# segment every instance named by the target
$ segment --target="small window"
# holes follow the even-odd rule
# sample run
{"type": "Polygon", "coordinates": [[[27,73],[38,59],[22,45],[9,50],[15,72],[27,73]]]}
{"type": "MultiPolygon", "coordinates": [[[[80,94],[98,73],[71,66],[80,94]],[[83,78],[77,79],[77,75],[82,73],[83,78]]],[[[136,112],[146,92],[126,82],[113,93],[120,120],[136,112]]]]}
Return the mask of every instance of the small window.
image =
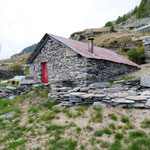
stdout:
{"type": "Polygon", "coordinates": [[[66,56],[70,57],[73,56],[77,56],[77,53],[72,50],[68,48],[66,48],[66,56]]]}

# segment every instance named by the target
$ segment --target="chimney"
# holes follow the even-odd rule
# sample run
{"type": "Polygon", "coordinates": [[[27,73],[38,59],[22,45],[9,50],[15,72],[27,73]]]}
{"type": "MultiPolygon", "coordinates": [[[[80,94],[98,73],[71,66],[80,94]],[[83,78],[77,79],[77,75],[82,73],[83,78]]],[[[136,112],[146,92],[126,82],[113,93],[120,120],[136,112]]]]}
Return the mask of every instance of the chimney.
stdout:
{"type": "Polygon", "coordinates": [[[88,50],[90,53],[93,53],[93,43],[94,39],[95,38],[91,37],[89,38],[88,39],[89,43],[88,50]]]}

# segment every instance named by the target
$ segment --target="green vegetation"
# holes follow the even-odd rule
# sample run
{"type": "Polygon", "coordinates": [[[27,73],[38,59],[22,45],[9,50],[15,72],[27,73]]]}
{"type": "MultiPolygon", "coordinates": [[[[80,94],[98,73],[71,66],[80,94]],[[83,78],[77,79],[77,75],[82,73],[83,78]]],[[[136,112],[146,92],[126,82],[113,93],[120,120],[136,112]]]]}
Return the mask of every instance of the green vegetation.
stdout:
{"type": "Polygon", "coordinates": [[[139,6],[140,7],[135,8],[136,16],[139,20],[139,18],[144,18],[149,16],[150,10],[149,12],[150,8],[150,5],[146,2],[149,0],[142,0],[139,6]]]}
{"type": "Polygon", "coordinates": [[[107,128],[103,128],[105,129],[95,131],[94,136],[98,136],[99,137],[103,135],[104,134],[105,134],[109,135],[113,133],[107,128]]]}
{"type": "Polygon", "coordinates": [[[150,128],[150,120],[145,120],[140,123],[142,124],[141,127],[144,128],[150,128]]]}
{"type": "Polygon", "coordinates": [[[21,149],[25,150],[30,149],[39,150],[43,149],[54,150],[96,150],[100,149],[113,150],[145,150],[150,149],[150,135],[145,128],[150,128],[150,120],[145,120],[141,122],[141,128],[138,124],[137,128],[132,125],[133,121],[126,117],[130,111],[122,111],[118,116],[118,111],[112,111],[112,109],[106,108],[94,107],[89,105],[87,106],[80,106],[57,108],[55,106],[57,103],[51,99],[47,100],[48,90],[50,93],[50,89],[36,88],[35,90],[31,90],[22,95],[19,96],[12,100],[4,99],[0,99],[0,115],[11,111],[15,111],[16,115],[12,118],[0,119],[0,131],[1,135],[0,140],[0,149],[6,150],[7,149],[21,149]],[[32,146],[32,139],[34,139],[34,143],[32,146]],[[125,114],[121,117],[120,114],[125,114]]]}
{"type": "Polygon", "coordinates": [[[103,117],[102,114],[102,108],[98,107],[94,107],[92,108],[96,111],[95,112],[91,114],[91,121],[94,122],[102,122],[103,117]]]}
{"type": "Polygon", "coordinates": [[[24,74],[25,76],[30,74],[29,67],[26,67],[24,70],[24,74]]]}
{"type": "Polygon", "coordinates": [[[132,139],[146,137],[147,136],[145,132],[143,131],[133,131],[129,133],[129,138],[132,139]]]}
{"type": "Polygon", "coordinates": [[[110,114],[110,119],[115,120],[113,121],[117,121],[117,116],[113,114],[110,114]]]}
{"type": "Polygon", "coordinates": [[[114,24],[110,21],[106,23],[105,26],[106,27],[110,27],[114,24]]]}
{"type": "Polygon", "coordinates": [[[123,134],[121,133],[116,133],[115,136],[115,138],[119,140],[123,138],[123,134]]]}
{"type": "MultiPolygon", "coordinates": [[[[141,0],[141,2],[139,6],[137,6],[131,11],[126,14],[122,15],[124,16],[119,16],[116,21],[115,24],[119,24],[124,22],[128,20],[130,17],[135,15],[137,19],[142,18],[148,17],[150,13],[150,4],[148,4],[148,0],[141,0]]],[[[106,27],[111,27],[113,25],[111,21],[110,21],[106,23],[105,26],[106,27]]]]}
{"type": "Polygon", "coordinates": [[[121,117],[121,122],[124,123],[130,123],[130,121],[128,117],[124,116],[121,117]]]}
{"type": "Polygon", "coordinates": [[[127,52],[128,58],[132,61],[138,64],[144,64],[145,62],[145,55],[144,48],[133,48],[127,52]]]}
{"type": "Polygon", "coordinates": [[[110,28],[110,32],[116,32],[113,24],[110,28]]]}
{"type": "Polygon", "coordinates": [[[13,65],[9,68],[13,71],[21,71],[22,70],[22,66],[19,64],[15,64],[13,65]]]}

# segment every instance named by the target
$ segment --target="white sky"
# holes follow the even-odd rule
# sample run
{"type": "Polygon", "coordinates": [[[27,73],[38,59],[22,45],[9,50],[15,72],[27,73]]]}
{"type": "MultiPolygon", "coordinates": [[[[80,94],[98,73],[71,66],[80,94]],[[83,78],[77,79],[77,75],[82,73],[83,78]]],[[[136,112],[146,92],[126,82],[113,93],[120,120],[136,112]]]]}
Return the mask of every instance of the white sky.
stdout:
{"type": "Polygon", "coordinates": [[[8,58],[12,55],[19,52],[24,48],[38,42],[43,37],[45,33],[49,33],[68,38],[71,33],[89,28],[98,28],[103,26],[107,21],[111,21],[116,19],[120,15],[122,15],[133,9],[135,6],[139,4],[141,0],[0,0],[0,44],[1,50],[0,55],[0,59],[8,58]]]}

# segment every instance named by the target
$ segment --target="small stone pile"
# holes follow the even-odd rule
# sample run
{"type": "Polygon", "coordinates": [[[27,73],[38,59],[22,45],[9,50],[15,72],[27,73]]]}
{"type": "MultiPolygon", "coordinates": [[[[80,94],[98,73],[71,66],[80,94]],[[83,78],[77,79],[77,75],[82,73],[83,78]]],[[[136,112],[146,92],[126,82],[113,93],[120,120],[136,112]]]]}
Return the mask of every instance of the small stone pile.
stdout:
{"type": "Polygon", "coordinates": [[[0,87],[0,98],[6,98],[13,99],[17,96],[24,93],[32,87],[32,85],[27,85],[29,86],[25,85],[23,86],[14,87],[12,86],[0,87]]]}
{"type": "Polygon", "coordinates": [[[116,80],[115,85],[111,86],[108,82],[100,82],[92,84],[91,84],[87,87],[77,87],[72,89],[71,87],[62,87],[58,86],[52,87],[52,90],[50,94],[49,92],[50,101],[57,100],[55,101],[61,102],[55,107],[70,106],[76,105],[93,104],[94,106],[113,107],[121,107],[126,108],[130,107],[139,108],[150,108],[150,92],[146,89],[142,89],[141,91],[140,81],[139,79],[133,79],[135,80],[123,81],[117,81],[116,80]],[[142,90],[143,90],[145,91],[143,93],[142,90]]]}

